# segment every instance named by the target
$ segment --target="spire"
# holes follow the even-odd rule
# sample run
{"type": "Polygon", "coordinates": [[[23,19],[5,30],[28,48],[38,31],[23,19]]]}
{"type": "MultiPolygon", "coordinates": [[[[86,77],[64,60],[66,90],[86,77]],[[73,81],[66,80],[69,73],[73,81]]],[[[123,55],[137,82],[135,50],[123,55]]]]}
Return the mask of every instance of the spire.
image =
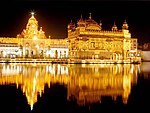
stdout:
{"type": "Polygon", "coordinates": [[[80,18],[77,22],[77,27],[85,27],[85,21],[83,20],[82,13],[80,17],[80,18]]]}
{"type": "Polygon", "coordinates": [[[112,31],[117,31],[118,30],[116,24],[114,20],[114,25],[112,27],[112,31]]]}
{"type": "Polygon", "coordinates": [[[73,23],[71,18],[70,24],[69,22],[68,27],[69,30],[74,30],[75,29],[75,25],[73,23]]]}
{"type": "Polygon", "coordinates": [[[102,26],[102,24],[101,19],[99,25],[102,26]]]}
{"type": "Polygon", "coordinates": [[[89,19],[91,19],[91,13],[89,13],[89,19]]]}
{"type": "Polygon", "coordinates": [[[42,27],[40,27],[40,31],[42,31],[42,27]]]}
{"type": "Polygon", "coordinates": [[[73,25],[72,19],[71,18],[69,25],[73,25]]]}
{"type": "Polygon", "coordinates": [[[82,13],[79,20],[81,23],[83,20],[82,13]]]}
{"type": "Polygon", "coordinates": [[[83,21],[82,15],[82,13],[80,19],[82,19],[83,21]]]}
{"type": "Polygon", "coordinates": [[[45,33],[42,29],[42,28],[41,26],[39,30],[38,27],[39,29],[38,22],[34,16],[35,16],[35,12],[33,10],[31,13],[30,11],[30,16],[31,16],[28,21],[27,26],[26,24],[26,29],[23,29],[22,34],[21,32],[22,37],[30,39],[34,39],[37,37],[40,39],[42,39],[46,38],[45,33]],[[36,34],[36,37],[35,36],[36,34]]]}
{"type": "Polygon", "coordinates": [[[70,26],[73,25],[72,19],[71,19],[69,24],[70,26]]]}
{"type": "Polygon", "coordinates": [[[100,31],[102,28],[102,23],[100,19],[99,27],[100,25],[100,31]]]}
{"type": "Polygon", "coordinates": [[[124,20],[124,24],[127,24],[126,19],[124,20]]]}
{"type": "Polygon", "coordinates": [[[128,25],[126,21],[126,19],[125,19],[123,24],[122,29],[126,29],[127,30],[128,29],[128,25]]]}
{"type": "Polygon", "coordinates": [[[116,26],[116,24],[114,20],[114,25],[112,26],[116,26]]]}

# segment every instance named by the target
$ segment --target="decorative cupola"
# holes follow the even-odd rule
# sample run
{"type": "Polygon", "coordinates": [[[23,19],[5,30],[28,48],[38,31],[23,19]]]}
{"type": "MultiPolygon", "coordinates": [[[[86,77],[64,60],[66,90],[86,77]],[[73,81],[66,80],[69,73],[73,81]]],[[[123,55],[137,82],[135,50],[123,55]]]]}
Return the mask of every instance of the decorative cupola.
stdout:
{"type": "Polygon", "coordinates": [[[78,22],[84,22],[82,17],[82,13],[81,16],[78,22]]]}
{"type": "Polygon", "coordinates": [[[77,27],[85,27],[85,22],[82,17],[82,13],[81,16],[78,22],[77,23],[77,27]]]}
{"type": "Polygon", "coordinates": [[[127,38],[131,38],[131,34],[129,32],[128,26],[129,27],[126,21],[127,20],[125,20],[122,26],[122,32],[124,33],[124,37],[127,38]]]}
{"type": "Polygon", "coordinates": [[[23,30],[20,36],[23,38],[34,39],[35,39],[35,37],[39,39],[41,38],[43,38],[41,39],[46,38],[45,33],[42,29],[42,26],[39,31],[38,29],[38,22],[34,16],[36,14],[33,12],[31,12],[31,17],[30,17],[26,26],[26,29],[23,30]]]}
{"type": "Polygon", "coordinates": [[[126,21],[127,20],[125,20],[122,26],[122,29],[128,30],[128,26],[129,27],[126,21]]]}
{"type": "Polygon", "coordinates": [[[39,35],[41,39],[45,39],[46,38],[45,33],[42,29],[42,27],[40,27],[39,34],[39,35]]]}
{"type": "MultiPolygon", "coordinates": [[[[101,30],[101,26],[94,20],[92,18],[91,13],[89,13],[89,17],[86,21],[86,28],[85,29],[91,32],[94,31],[100,31],[101,30]]],[[[100,22],[100,24],[101,24],[101,23],[100,22]]]]}
{"type": "Polygon", "coordinates": [[[98,25],[97,22],[92,19],[91,13],[89,13],[89,19],[86,20],[86,24],[89,25],[98,25]]]}
{"type": "Polygon", "coordinates": [[[68,30],[72,30],[71,31],[75,30],[75,24],[73,24],[72,19],[71,21],[68,25],[68,30]]]}
{"type": "Polygon", "coordinates": [[[28,21],[26,28],[26,30],[31,31],[29,32],[37,33],[38,31],[38,22],[34,16],[36,14],[33,12],[31,12],[31,16],[28,21]]]}
{"type": "Polygon", "coordinates": [[[116,25],[114,21],[114,25],[112,27],[112,31],[117,31],[118,30],[116,25]]]}

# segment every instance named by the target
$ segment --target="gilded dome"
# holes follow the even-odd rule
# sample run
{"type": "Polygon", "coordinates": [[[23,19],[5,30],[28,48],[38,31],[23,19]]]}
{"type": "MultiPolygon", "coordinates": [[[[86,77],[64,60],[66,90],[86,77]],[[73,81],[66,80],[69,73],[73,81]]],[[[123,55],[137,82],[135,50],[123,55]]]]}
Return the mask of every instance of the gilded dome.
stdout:
{"type": "Polygon", "coordinates": [[[33,13],[31,17],[30,17],[26,26],[26,29],[23,30],[21,34],[23,38],[34,39],[38,38],[39,39],[45,39],[46,38],[45,33],[42,29],[42,26],[39,31],[38,29],[38,22],[34,16],[34,15],[33,13]]]}
{"type": "Polygon", "coordinates": [[[89,14],[89,19],[86,20],[86,24],[89,25],[90,24],[94,25],[98,25],[98,23],[92,19],[91,14],[90,12],[89,14]]]}
{"type": "Polygon", "coordinates": [[[31,16],[28,21],[28,24],[37,24],[38,23],[35,17],[33,16],[31,16]]]}
{"type": "Polygon", "coordinates": [[[91,14],[90,12],[89,19],[86,20],[86,27],[87,25],[86,29],[95,30],[100,30],[100,27],[98,23],[91,18],[91,14]]]}
{"type": "Polygon", "coordinates": [[[88,24],[97,25],[99,24],[97,22],[90,18],[87,20],[86,19],[86,24],[90,25],[88,24]]]}

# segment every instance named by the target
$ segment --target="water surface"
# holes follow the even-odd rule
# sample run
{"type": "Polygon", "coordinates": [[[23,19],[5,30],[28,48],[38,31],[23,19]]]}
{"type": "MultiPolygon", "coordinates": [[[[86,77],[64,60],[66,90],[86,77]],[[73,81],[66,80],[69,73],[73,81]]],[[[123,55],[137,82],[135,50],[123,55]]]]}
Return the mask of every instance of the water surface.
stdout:
{"type": "Polygon", "coordinates": [[[97,112],[95,113],[104,112],[119,112],[117,113],[135,112],[140,110],[144,111],[148,110],[148,104],[145,102],[149,102],[150,98],[149,96],[150,80],[150,68],[149,70],[150,62],[146,62],[141,64],[40,64],[42,63],[24,64],[15,63],[9,64],[0,64],[0,88],[1,108],[5,110],[5,111],[10,110],[13,112],[23,113],[32,112],[38,113],[53,112],[57,112],[59,111],[69,113],[74,113],[97,112]]]}

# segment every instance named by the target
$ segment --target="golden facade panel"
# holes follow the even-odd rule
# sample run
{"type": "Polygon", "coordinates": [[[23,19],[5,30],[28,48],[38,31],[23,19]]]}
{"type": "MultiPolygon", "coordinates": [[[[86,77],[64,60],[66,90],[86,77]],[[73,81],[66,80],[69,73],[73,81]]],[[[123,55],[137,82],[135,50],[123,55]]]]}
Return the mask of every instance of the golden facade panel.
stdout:
{"type": "Polygon", "coordinates": [[[75,62],[80,60],[81,63],[83,59],[87,61],[91,61],[94,62],[93,58],[94,59],[101,60],[108,60],[114,62],[119,60],[123,63],[127,61],[131,62],[131,59],[135,61],[139,61],[140,63],[140,59],[137,55],[137,50],[138,49],[134,48],[134,59],[132,58],[131,57],[129,54],[133,54],[131,50],[133,49],[133,45],[137,46],[137,42],[131,40],[137,40],[132,38],[130,32],[129,34],[128,25],[125,19],[121,30],[118,30],[116,25],[115,22],[112,28],[112,31],[108,31],[102,30],[102,23],[98,24],[97,22],[92,19],[91,14],[88,19],[83,20],[82,16],[77,23],[77,27],[71,22],[68,26],[69,30],[68,28],[69,53],[69,56],[71,60],[75,62]]]}

